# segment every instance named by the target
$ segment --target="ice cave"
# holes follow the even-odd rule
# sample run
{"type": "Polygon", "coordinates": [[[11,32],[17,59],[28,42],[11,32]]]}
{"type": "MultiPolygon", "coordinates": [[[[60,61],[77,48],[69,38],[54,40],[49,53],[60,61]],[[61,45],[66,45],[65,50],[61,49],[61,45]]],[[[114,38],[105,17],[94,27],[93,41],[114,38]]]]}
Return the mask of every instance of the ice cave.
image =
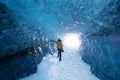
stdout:
{"type": "Polygon", "coordinates": [[[0,80],[120,80],[120,0],[0,0],[0,80]],[[59,52],[55,43],[51,42],[51,40],[56,40],[60,38],[61,39],[63,46],[62,44],[64,50],[61,54],[62,61],[59,61],[59,56],[57,56],[59,52]]]}

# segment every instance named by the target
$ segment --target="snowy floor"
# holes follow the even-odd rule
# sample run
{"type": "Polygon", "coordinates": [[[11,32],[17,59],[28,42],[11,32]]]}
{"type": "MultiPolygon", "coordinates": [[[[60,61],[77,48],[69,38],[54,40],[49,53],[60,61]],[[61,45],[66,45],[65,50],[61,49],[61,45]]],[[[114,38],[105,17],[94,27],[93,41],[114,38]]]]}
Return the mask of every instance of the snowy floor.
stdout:
{"type": "Polygon", "coordinates": [[[38,69],[37,73],[25,78],[21,79],[22,80],[100,80],[92,74],[90,70],[90,66],[87,64],[82,61],[84,60],[81,60],[80,55],[77,53],[63,53],[62,56],[62,60],[63,61],[59,62],[57,56],[56,58],[56,54],[52,55],[49,55],[43,58],[43,61],[38,65],[38,69]]]}

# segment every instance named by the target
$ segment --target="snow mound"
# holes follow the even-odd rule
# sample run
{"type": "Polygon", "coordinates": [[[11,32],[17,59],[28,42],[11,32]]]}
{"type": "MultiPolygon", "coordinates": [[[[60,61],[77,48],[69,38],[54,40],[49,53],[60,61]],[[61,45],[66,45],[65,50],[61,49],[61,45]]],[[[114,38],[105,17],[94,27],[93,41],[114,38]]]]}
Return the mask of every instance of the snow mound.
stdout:
{"type": "Polygon", "coordinates": [[[42,62],[38,65],[38,69],[37,73],[25,78],[19,80],[100,80],[92,74],[90,70],[90,66],[88,64],[84,63],[82,59],[81,59],[79,54],[77,53],[63,53],[62,56],[62,60],[63,61],[59,62],[56,54],[55,52],[54,55],[47,55],[47,56],[43,58],[42,62]]]}

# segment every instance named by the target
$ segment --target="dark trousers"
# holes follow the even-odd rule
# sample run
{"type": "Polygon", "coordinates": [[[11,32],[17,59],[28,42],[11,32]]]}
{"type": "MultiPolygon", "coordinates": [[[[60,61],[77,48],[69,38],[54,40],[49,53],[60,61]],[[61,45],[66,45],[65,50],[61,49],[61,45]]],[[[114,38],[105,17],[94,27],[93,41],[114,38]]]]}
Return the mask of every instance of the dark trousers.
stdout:
{"type": "Polygon", "coordinates": [[[58,49],[58,53],[59,61],[63,60],[61,59],[62,55],[61,56],[62,50],[60,49],[58,49]]]}

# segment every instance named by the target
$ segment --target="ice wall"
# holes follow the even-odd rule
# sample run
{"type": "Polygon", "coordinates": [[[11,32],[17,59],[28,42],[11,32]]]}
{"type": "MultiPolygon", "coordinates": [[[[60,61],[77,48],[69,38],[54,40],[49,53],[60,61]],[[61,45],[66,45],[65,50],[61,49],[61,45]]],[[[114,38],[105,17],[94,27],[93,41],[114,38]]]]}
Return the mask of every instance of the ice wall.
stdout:
{"type": "MultiPolygon", "coordinates": [[[[46,46],[47,39],[46,36],[41,28],[35,28],[37,27],[31,24],[31,23],[27,21],[27,18],[26,18],[20,14],[20,10],[18,10],[22,7],[17,7],[17,3],[16,6],[10,3],[0,1],[0,80],[18,80],[19,78],[27,76],[36,72],[37,70],[37,64],[41,62],[43,56],[44,56],[49,53],[49,49],[47,44],[46,46]],[[13,9],[16,8],[18,9],[13,9]]],[[[27,14],[25,13],[28,18],[27,14]]]]}
{"type": "Polygon", "coordinates": [[[119,51],[120,45],[119,47],[120,43],[119,44],[120,36],[120,19],[119,21],[120,15],[119,16],[120,10],[119,12],[120,5],[120,1],[116,0],[115,1],[111,1],[110,3],[106,5],[104,9],[100,12],[98,18],[98,22],[102,22],[101,26],[99,30],[92,34],[88,37],[88,41],[85,41],[86,45],[87,45],[84,52],[86,54],[83,54],[83,58],[87,63],[91,64],[91,69],[93,72],[94,73],[99,77],[100,77],[101,80],[119,80],[120,78],[119,79],[120,71],[119,73],[120,67],[119,69],[120,65],[119,63],[120,59],[120,53],[119,55],[120,49],[119,51]]]}

